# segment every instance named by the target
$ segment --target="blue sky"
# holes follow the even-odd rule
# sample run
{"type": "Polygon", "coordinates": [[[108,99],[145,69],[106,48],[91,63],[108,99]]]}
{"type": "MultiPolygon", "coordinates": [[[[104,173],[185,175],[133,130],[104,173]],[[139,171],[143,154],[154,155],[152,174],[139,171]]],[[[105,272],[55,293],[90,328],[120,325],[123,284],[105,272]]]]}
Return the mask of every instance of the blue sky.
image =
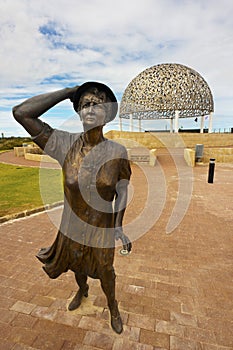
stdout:
{"type": "MultiPolygon", "coordinates": [[[[132,79],[148,67],[162,63],[180,63],[192,68],[201,74],[209,85],[214,97],[215,113],[213,123],[213,128],[233,127],[233,71],[232,67],[233,47],[233,0],[140,0],[129,1],[117,0],[90,0],[86,2],[79,0],[36,0],[1,0],[0,36],[1,40],[0,55],[1,78],[0,83],[0,132],[7,136],[26,136],[24,129],[14,121],[11,111],[12,107],[27,98],[37,94],[80,84],[91,79],[104,82],[114,90],[119,101],[125,89],[132,79]]],[[[69,101],[64,101],[42,118],[54,127],[81,131],[81,125],[69,101]]],[[[169,128],[169,123],[156,121],[151,124],[143,123],[143,129],[169,128]]],[[[192,118],[179,123],[184,127],[195,127],[199,126],[192,118]]],[[[108,129],[118,129],[118,119],[108,125],[108,129]]],[[[124,122],[124,128],[128,129],[128,121],[124,122]]]]}

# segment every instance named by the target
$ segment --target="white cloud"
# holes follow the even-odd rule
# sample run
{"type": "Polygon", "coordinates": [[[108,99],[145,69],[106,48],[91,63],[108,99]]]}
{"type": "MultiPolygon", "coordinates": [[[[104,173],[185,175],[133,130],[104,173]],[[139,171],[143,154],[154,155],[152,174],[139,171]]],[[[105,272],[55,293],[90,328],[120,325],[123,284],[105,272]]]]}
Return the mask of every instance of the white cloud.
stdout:
{"type": "Polygon", "coordinates": [[[233,24],[232,20],[233,10],[233,2],[229,0],[200,0],[196,1],[180,0],[136,0],[128,2],[121,0],[90,0],[86,2],[79,0],[49,0],[2,0],[1,5],[0,32],[1,45],[0,50],[0,62],[1,72],[0,87],[1,107],[4,107],[4,112],[0,111],[1,129],[5,109],[9,108],[9,115],[12,105],[20,102],[28,96],[69,86],[89,80],[100,80],[110,85],[120,96],[130,81],[143,70],[153,65],[161,63],[181,63],[195,69],[205,78],[213,93],[216,103],[220,103],[217,109],[221,110],[221,103],[227,98],[228,103],[222,107],[225,113],[232,113],[233,91],[232,87],[233,75],[232,65],[233,47],[233,24]]]}

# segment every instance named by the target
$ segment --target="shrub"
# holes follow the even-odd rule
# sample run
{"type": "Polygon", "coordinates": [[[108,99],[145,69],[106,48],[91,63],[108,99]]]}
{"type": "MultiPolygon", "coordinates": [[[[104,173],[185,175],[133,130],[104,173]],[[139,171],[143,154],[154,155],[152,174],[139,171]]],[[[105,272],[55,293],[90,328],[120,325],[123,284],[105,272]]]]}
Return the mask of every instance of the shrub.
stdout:
{"type": "Polygon", "coordinates": [[[0,141],[0,150],[9,150],[15,148],[13,147],[18,147],[22,146],[23,143],[32,143],[32,142],[31,138],[23,137],[25,138],[19,137],[11,137],[7,138],[1,138],[0,141]]]}

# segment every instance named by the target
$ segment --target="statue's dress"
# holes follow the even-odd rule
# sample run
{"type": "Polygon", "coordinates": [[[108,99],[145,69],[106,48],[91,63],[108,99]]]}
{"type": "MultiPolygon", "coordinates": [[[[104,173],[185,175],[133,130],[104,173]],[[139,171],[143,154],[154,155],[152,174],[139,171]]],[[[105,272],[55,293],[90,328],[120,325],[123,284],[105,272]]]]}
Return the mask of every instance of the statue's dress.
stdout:
{"type": "Polygon", "coordinates": [[[122,186],[126,188],[131,175],[131,171],[125,147],[115,142],[105,139],[87,153],[85,152],[84,134],[74,134],[59,130],[53,129],[45,123],[42,132],[33,139],[44,151],[59,162],[62,167],[64,192],[64,207],[60,227],[54,242],[50,247],[41,249],[37,255],[38,259],[44,264],[43,268],[50,278],[56,278],[62,273],[69,269],[75,272],[80,272],[93,278],[98,278],[104,269],[113,267],[115,245],[114,228],[114,214],[113,203],[117,198],[117,191],[122,186]]]}

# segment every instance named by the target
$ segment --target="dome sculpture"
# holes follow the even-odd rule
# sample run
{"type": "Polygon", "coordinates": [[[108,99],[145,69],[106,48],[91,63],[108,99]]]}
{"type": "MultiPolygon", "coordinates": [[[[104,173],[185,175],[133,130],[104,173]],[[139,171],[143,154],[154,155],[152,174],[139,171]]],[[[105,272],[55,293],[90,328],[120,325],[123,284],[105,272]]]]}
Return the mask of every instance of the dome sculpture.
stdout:
{"type": "Polygon", "coordinates": [[[179,64],[164,63],[153,66],[144,70],[131,81],[125,90],[120,105],[120,118],[146,119],[144,120],[155,119],[174,119],[177,110],[179,113],[179,118],[183,118],[196,117],[208,115],[214,110],[214,105],[211,91],[207,83],[199,73],[189,67],[179,64]]]}

